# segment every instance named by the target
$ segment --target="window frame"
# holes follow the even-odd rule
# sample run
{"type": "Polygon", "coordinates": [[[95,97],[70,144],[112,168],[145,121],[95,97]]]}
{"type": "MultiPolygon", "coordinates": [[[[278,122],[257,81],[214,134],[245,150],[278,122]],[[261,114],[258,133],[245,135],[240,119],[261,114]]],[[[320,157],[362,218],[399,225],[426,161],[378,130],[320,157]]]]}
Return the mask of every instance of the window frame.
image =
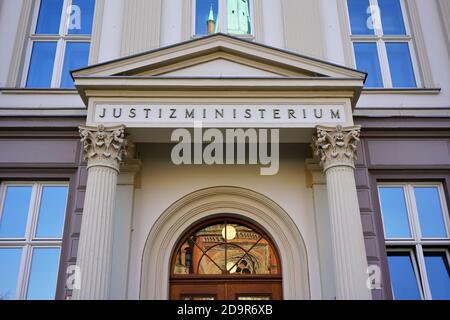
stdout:
{"type": "MultiPolygon", "coordinates": [[[[36,248],[56,248],[60,250],[57,269],[58,271],[61,263],[63,236],[69,202],[70,181],[43,181],[4,181],[0,183],[0,220],[1,222],[5,201],[7,186],[32,186],[32,191],[30,197],[30,201],[27,219],[27,223],[25,229],[25,234],[23,238],[0,238],[0,248],[17,248],[22,249],[16,289],[16,295],[14,299],[19,300],[26,299],[28,291],[32,261],[33,250],[36,248]],[[44,186],[62,186],[67,187],[67,197],[64,212],[64,218],[60,238],[36,238],[36,232],[39,215],[42,191],[44,186]]],[[[57,283],[59,274],[55,274],[57,283]]],[[[55,287],[55,299],[57,294],[55,287]]]]}
{"type": "MultiPolygon", "coordinates": [[[[227,0],[218,0],[218,12],[219,24],[218,33],[228,34],[232,36],[244,39],[253,40],[255,39],[255,35],[254,12],[254,0],[249,0],[250,8],[250,22],[251,34],[236,34],[228,33],[227,28],[228,23],[227,22],[227,15],[222,13],[227,11],[227,0]]],[[[191,6],[192,10],[191,15],[192,16],[191,23],[191,38],[193,39],[208,36],[208,34],[196,34],[196,21],[197,17],[196,12],[196,0],[191,0],[191,6]]]]}
{"type": "MultiPolygon", "coordinates": [[[[52,78],[49,89],[76,89],[74,88],[60,88],[64,63],[67,42],[88,42],[90,45],[88,57],[88,62],[90,58],[92,47],[92,29],[90,35],[76,34],[68,34],[67,18],[66,14],[68,9],[72,4],[73,0],[64,0],[60,19],[59,32],[58,34],[37,34],[35,33],[37,25],[40,7],[41,7],[41,0],[36,0],[32,12],[31,27],[26,39],[25,61],[22,76],[20,83],[22,88],[27,88],[27,80],[31,61],[34,42],[56,42],[56,47],[54,63],[53,62],[52,78]]],[[[93,20],[95,17],[95,7],[94,5],[93,20]]],[[[94,22],[92,28],[94,27],[94,22]]],[[[34,87],[29,88],[34,89],[34,87]]]]}
{"type": "MultiPolygon", "coordinates": [[[[427,271],[425,261],[424,252],[432,252],[445,251],[450,265],[450,254],[449,249],[444,248],[450,248],[450,221],[448,205],[445,195],[445,190],[443,184],[439,182],[377,182],[377,191],[381,218],[386,248],[386,252],[411,252],[413,264],[417,264],[416,278],[420,278],[419,288],[421,292],[422,299],[431,301],[432,297],[431,289],[428,282],[427,271]],[[381,187],[403,187],[407,212],[411,233],[412,238],[387,238],[386,235],[382,210],[380,191],[381,187]],[[414,187],[437,187],[442,211],[444,227],[448,237],[422,237],[420,223],[414,191],[414,187]]],[[[391,288],[393,297],[395,298],[393,288],[391,288]]]]}
{"type": "MultiPolygon", "coordinates": [[[[405,5],[404,0],[399,0],[405,31],[405,35],[384,35],[381,14],[378,22],[381,29],[373,28],[374,34],[360,35],[353,35],[351,28],[351,19],[347,0],[344,0],[347,16],[347,20],[346,22],[349,29],[349,33],[351,44],[352,59],[355,67],[357,66],[356,56],[353,44],[359,42],[376,43],[382,81],[383,82],[381,87],[364,87],[367,89],[380,89],[384,88],[391,89],[400,89],[404,87],[394,87],[390,70],[388,54],[387,55],[386,43],[407,43],[408,47],[416,86],[410,88],[415,89],[422,87],[422,81],[419,75],[419,66],[415,52],[416,52],[413,39],[412,32],[410,25],[410,20],[405,5]]],[[[378,0],[369,0],[369,6],[378,6],[378,0]]]]}

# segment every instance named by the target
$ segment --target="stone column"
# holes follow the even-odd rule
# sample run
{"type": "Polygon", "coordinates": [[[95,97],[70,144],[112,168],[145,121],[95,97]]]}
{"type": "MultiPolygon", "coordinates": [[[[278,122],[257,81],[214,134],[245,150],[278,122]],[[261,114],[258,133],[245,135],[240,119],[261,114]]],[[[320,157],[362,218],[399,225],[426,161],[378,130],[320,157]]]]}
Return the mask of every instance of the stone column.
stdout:
{"type": "Polygon", "coordinates": [[[371,293],[366,284],[367,276],[367,261],[355,181],[354,176],[354,163],[356,159],[356,145],[359,140],[360,126],[344,127],[340,126],[334,127],[317,126],[317,136],[313,138],[312,146],[315,154],[319,159],[326,175],[327,188],[331,227],[331,233],[336,292],[336,299],[371,299],[371,293]]]}
{"type": "Polygon", "coordinates": [[[110,299],[110,284],[112,259],[113,223],[117,178],[120,164],[126,151],[126,141],[124,137],[124,126],[106,127],[101,125],[97,127],[80,126],[80,133],[85,157],[88,163],[88,175],[77,259],[77,265],[80,269],[81,279],[81,285],[79,289],[75,289],[73,298],[86,300],[97,299],[110,299]]]}

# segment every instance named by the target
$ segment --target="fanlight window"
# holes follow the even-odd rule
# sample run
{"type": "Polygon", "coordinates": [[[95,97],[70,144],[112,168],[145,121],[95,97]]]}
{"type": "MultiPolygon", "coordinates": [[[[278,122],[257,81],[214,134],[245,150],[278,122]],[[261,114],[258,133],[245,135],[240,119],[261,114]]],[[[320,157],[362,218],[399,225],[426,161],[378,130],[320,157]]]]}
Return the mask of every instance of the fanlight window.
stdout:
{"type": "Polygon", "coordinates": [[[276,275],[280,274],[279,261],[276,251],[269,239],[259,232],[248,226],[238,223],[224,221],[223,223],[213,223],[199,229],[189,234],[182,243],[177,250],[174,258],[172,271],[174,275],[276,275]]]}

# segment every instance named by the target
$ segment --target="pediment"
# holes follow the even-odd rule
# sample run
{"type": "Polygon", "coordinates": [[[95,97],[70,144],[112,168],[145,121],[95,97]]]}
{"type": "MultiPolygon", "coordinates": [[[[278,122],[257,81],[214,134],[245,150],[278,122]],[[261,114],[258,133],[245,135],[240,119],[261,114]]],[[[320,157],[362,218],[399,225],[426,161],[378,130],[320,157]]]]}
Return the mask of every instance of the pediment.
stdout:
{"type": "Polygon", "coordinates": [[[214,35],[205,37],[115,60],[72,71],[74,79],[88,77],[222,77],[231,77],[250,78],[254,77],[281,78],[299,77],[326,78],[340,78],[365,79],[366,74],[362,72],[309,57],[221,34],[214,35]]]}

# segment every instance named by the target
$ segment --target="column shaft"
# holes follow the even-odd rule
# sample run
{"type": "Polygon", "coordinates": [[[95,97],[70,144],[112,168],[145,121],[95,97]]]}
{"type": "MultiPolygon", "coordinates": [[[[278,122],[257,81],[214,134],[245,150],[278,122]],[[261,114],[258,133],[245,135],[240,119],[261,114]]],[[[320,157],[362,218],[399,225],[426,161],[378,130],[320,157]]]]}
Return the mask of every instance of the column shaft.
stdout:
{"type": "Polygon", "coordinates": [[[117,171],[108,167],[92,167],[88,169],[88,176],[80,237],[77,261],[81,274],[81,285],[80,290],[76,290],[74,296],[75,299],[89,300],[94,299],[108,299],[111,273],[112,249],[112,228],[117,178],[117,171]]]}
{"type": "Polygon", "coordinates": [[[370,291],[366,286],[367,273],[366,275],[367,264],[362,227],[354,177],[353,168],[346,166],[336,166],[326,170],[326,175],[329,205],[334,266],[337,299],[371,299],[370,291]]]}

